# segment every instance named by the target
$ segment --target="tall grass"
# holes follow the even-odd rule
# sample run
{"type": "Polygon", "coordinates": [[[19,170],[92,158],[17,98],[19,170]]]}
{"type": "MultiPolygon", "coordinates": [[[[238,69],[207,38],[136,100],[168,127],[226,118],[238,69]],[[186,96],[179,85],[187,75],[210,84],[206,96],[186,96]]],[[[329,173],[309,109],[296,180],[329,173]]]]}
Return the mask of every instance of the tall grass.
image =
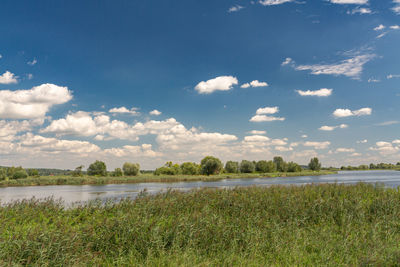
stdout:
{"type": "Polygon", "coordinates": [[[6,180],[0,181],[0,187],[13,186],[28,186],[51,185],[63,185],[106,184],[140,183],[151,182],[165,182],[163,183],[171,182],[194,181],[216,181],[224,179],[254,178],[269,177],[282,177],[305,176],[309,176],[333,174],[338,173],[335,171],[321,171],[317,172],[311,171],[301,171],[303,172],[283,173],[250,173],[228,174],[223,174],[206,176],[202,175],[161,175],[159,176],[151,174],[142,174],[138,176],[109,177],[84,176],[80,177],[66,176],[50,176],[32,177],[24,179],[6,180]]]}
{"type": "Polygon", "coordinates": [[[224,266],[238,265],[249,266],[272,265],[285,266],[308,265],[327,266],[360,265],[395,266],[400,264],[400,191],[366,184],[348,185],[331,184],[325,185],[255,187],[224,190],[216,189],[203,189],[186,193],[171,191],[153,196],[142,194],[138,199],[104,204],[93,202],[81,207],[64,209],[62,203],[52,200],[41,201],[33,200],[13,203],[0,207],[0,265],[66,266],[111,265],[129,266],[133,265],[172,266],[180,265],[195,266],[224,266]]]}

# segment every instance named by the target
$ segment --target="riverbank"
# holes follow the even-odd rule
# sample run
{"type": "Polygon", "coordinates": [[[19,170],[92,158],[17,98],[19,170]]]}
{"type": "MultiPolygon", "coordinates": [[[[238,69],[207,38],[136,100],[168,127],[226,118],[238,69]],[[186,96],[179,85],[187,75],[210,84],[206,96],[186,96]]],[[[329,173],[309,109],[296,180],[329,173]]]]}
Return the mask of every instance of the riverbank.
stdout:
{"type": "Polygon", "coordinates": [[[321,185],[257,187],[228,189],[204,189],[183,193],[174,191],[156,195],[142,195],[136,199],[103,205],[94,203],[81,207],[66,209],[60,203],[50,200],[42,202],[35,200],[19,202],[0,207],[0,265],[9,266],[31,265],[36,266],[90,266],[94,265],[163,266],[272,266],[396,266],[400,259],[400,235],[398,219],[400,215],[400,191],[364,184],[351,185],[325,184],[321,185]]]}
{"type": "Polygon", "coordinates": [[[23,186],[34,186],[57,185],[99,185],[108,184],[141,183],[167,183],[178,182],[211,181],[219,181],[225,179],[265,178],[285,177],[304,176],[313,176],[333,174],[338,173],[335,171],[326,171],[322,170],[318,172],[310,171],[279,173],[255,173],[223,174],[206,176],[202,175],[162,175],[158,176],[151,174],[142,174],[138,176],[109,177],[81,176],[83,177],[61,176],[46,176],[22,179],[0,181],[0,187],[23,186]]]}

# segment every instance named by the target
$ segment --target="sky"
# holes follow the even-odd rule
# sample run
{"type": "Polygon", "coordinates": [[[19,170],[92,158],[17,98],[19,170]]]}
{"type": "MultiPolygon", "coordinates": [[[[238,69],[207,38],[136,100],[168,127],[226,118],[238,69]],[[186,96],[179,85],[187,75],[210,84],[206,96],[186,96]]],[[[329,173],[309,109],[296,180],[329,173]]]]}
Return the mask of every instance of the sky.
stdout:
{"type": "Polygon", "coordinates": [[[138,162],[143,169],[154,169],[169,161],[181,163],[187,161],[199,162],[204,156],[213,155],[223,160],[268,160],[278,155],[289,161],[307,164],[316,155],[325,167],[400,161],[400,0],[221,0],[149,1],[121,0],[85,1],[23,0],[19,1],[3,0],[0,9],[0,165],[72,169],[102,159],[110,171],[126,162],[138,162]]]}

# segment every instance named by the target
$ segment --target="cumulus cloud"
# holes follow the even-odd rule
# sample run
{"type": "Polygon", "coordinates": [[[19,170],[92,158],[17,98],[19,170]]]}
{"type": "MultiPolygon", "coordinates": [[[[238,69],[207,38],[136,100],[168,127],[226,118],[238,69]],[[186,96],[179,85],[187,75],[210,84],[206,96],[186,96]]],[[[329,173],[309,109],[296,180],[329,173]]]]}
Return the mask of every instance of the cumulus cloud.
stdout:
{"type": "Polygon", "coordinates": [[[338,153],[352,153],[356,151],[352,148],[337,148],[336,151],[338,153]]]}
{"type": "Polygon", "coordinates": [[[18,77],[16,76],[12,73],[8,71],[7,71],[1,75],[0,76],[0,84],[14,84],[18,82],[18,77]]]}
{"type": "Polygon", "coordinates": [[[368,83],[376,83],[381,81],[379,79],[369,78],[368,81],[368,83]]]}
{"type": "Polygon", "coordinates": [[[52,84],[43,84],[28,90],[18,90],[14,91],[6,90],[0,90],[0,118],[7,119],[31,119],[44,117],[52,106],[65,103],[72,99],[72,93],[67,87],[63,87],[52,84]]]}
{"type": "Polygon", "coordinates": [[[315,149],[324,149],[328,148],[331,143],[328,141],[319,142],[313,141],[308,141],[303,144],[303,145],[307,147],[313,147],[315,149]]]}
{"type": "Polygon", "coordinates": [[[373,29],[376,31],[380,31],[386,28],[383,24],[381,24],[373,29]]]}
{"type": "Polygon", "coordinates": [[[310,96],[325,97],[330,96],[332,93],[333,89],[321,88],[321,89],[313,91],[309,90],[305,91],[300,90],[296,90],[297,93],[302,96],[310,96]]]}
{"type": "Polygon", "coordinates": [[[399,15],[400,15],[400,0],[393,0],[393,2],[395,5],[392,9],[393,12],[399,15]]]}
{"type": "Polygon", "coordinates": [[[346,124],[340,124],[342,125],[334,126],[323,126],[319,128],[319,130],[324,131],[332,131],[338,128],[343,129],[348,128],[348,125],[346,124]]]}
{"type": "Polygon", "coordinates": [[[130,109],[127,108],[123,106],[118,108],[113,108],[108,111],[111,113],[128,114],[136,116],[140,114],[137,110],[139,109],[134,107],[133,107],[130,109]]]}
{"type": "Polygon", "coordinates": [[[253,130],[248,133],[255,135],[259,135],[266,134],[266,131],[258,130],[253,130]]]}
{"type": "Polygon", "coordinates": [[[400,28],[400,26],[398,25],[394,25],[390,26],[390,29],[395,30],[399,30],[400,28]]]}
{"type": "Polygon", "coordinates": [[[321,74],[338,76],[343,75],[352,78],[358,79],[361,74],[363,70],[363,66],[368,62],[376,56],[373,54],[365,54],[363,55],[358,55],[348,59],[340,61],[340,62],[332,64],[325,64],[303,65],[299,65],[294,68],[297,70],[302,71],[306,70],[310,70],[312,75],[321,75],[321,74]]]}
{"type": "Polygon", "coordinates": [[[386,79],[387,77],[387,79],[400,78],[400,74],[388,74],[390,75],[387,75],[386,79]]]}
{"type": "Polygon", "coordinates": [[[216,91],[227,91],[232,89],[234,85],[238,85],[238,81],[236,77],[230,76],[220,76],[206,81],[202,81],[196,85],[195,90],[200,94],[210,94],[216,91]]]}
{"type": "Polygon", "coordinates": [[[294,0],[259,0],[259,3],[264,6],[267,6],[278,5],[290,2],[294,2],[294,0]]]}
{"type": "Polygon", "coordinates": [[[257,109],[256,113],[257,115],[266,114],[274,114],[279,112],[279,108],[276,106],[274,107],[266,107],[257,109]]]}
{"type": "Polygon", "coordinates": [[[369,141],[367,139],[361,140],[360,140],[356,142],[360,144],[361,143],[366,143],[369,141]]]}
{"type": "Polygon", "coordinates": [[[151,115],[158,116],[162,114],[161,112],[155,109],[155,110],[150,111],[149,114],[151,115]]]}
{"type": "Polygon", "coordinates": [[[380,141],[376,142],[376,146],[368,148],[373,151],[377,151],[382,155],[386,155],[398,153],[400,150],[400,146],[398,142],[395,142],[398,140],[395,140],[391,142],[384,141],[380,141]]]}
{"type": "Polygon", "coordinates": [[[228,9],[228,13],[236,12],[239,11],[245,7],[238,5],[234,5],[236,6],[233,6],[228,9]]]}
{"type": "Polygon", "coordinates": [[[292,58],[289,58],[289,57],[285,59],[281,64],[281,66],[292,65],[295,63],[292,58]]]}
{"type": "Polygon", "coordinates": [[[371,115],[372,113],[372,109],[370,108],[362,108],[358,110],[357,110],[343,109],[337,109],[333,112],[333,116],[337,117],[338,118],[354,116],[360,116],[371,115]]]}
{"type": "Polygon", "coordinates": [[[242,83],[241,88],[257,87],[267,87],[268,85],[268,83],[266,82],[261,82],[257,80],[253,80],[252,82],[243,84],[242,83]]]}

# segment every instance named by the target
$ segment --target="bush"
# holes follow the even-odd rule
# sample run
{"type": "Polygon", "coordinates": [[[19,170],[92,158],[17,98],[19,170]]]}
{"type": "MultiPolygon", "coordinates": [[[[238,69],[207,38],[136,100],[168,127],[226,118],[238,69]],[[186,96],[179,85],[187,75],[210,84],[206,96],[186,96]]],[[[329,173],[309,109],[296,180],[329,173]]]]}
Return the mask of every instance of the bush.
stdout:
{"type": "Polygon", "coordinates": [[[253,162],[245,160],[241,160],[243,161],[240,164],[240,172],[243,173],[253,173],[255,170],[255,166],[253,162]]]}
{"type": "Polygon", "coordinates": [[[3,180],[5,180],[7,177],[7,173],[5,169],[4,168],[0,168],[0,181],[3,180]]]}
{"type": "Polygon", "coordinates": [[[200,173],[200,166],[198,164],[190,162],[185,162],[180,165],[181,170],[182,174],[187,175],[195,175],[200,173]]]}
{"type": "Polygon", "coordinates": [[[290,172],[301,172],[302,170],[301,166],[294,162],[289,162],[288,165],[287,171],[290,172]]]}
{"type": "Polygon", "coordinates": [[[96,160],[94,163],[90,164],[90,165],[87,171],[88,175],[95,175],[102,176],[106,176],[107,174],[106,166],[104,162],[96,160]]]}
{"type": "Polygon", "coordinates": [[[320,163],[318,158],[316,157],[315,157],[311,159],[309,164],[308,165],[309,169],[315,171],[319,171],[321,168],[321,163],[320,163]]]}
{"type": "Polygon", "coordinates": [[[112,176],[117,177],[119,177],[123,176],[123,172],[122,172],[121,168],[115,168],[114,173],[113,171],[112,176]]]}
{"type": "Polygon", "coordinates": [[[238,173],[239,171],[239,163],[237,162],[231,161],[227,161],[225,167],[225,171],[228,173],[238,173]]]}
{"type": "Polygon", "coordinates": [[[12,179],[20,179],[27,178],[28,176],[27,172],[24,170],[18,170],[13,174],[12,179]]]}
{"type": "Polygon", "coordinates": [[[217,158],[211,156],[207,156],[201,160],[201,173],[206,175],[219,174],[221,171],[223,167],[222,162],[217,158]]]}
{"type": "Polygon", "coordinates": [[[130,163],[126,162],[125,164],[124,162],[123,169],[124,175],[129,176],[135,176],[139,174],[140,172],[140,165],[137,163],[130,163]]]}
{"type": "Polygon", "coordinates": [[[82,174],[82,170],[84,167],[83,165],[79,165],[81,166],[76,167],[74,171],[72,172],[72,176],[76,177],[84,175],[82,174]]]}

